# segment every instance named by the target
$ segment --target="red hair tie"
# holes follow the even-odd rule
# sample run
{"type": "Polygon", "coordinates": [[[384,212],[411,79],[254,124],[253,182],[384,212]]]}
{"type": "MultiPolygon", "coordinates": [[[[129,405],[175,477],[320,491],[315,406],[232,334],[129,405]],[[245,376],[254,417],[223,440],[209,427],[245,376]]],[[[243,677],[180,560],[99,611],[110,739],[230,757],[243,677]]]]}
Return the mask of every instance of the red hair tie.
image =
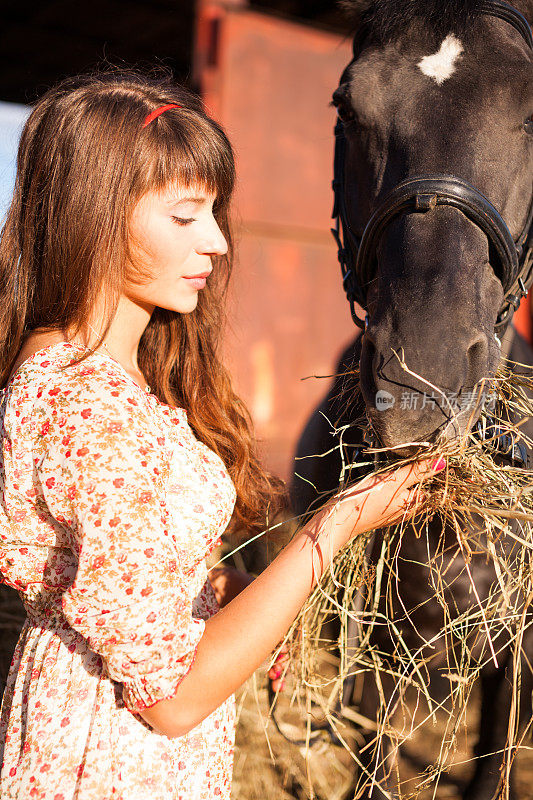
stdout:
{"type": "Polygon", "coordinates": [[[146,116],[143,126],[144,128],[151,122],[166,110],[174,108],[182,108],[182,106],[177,104],[167,104],[156,109],[146,116]]]}

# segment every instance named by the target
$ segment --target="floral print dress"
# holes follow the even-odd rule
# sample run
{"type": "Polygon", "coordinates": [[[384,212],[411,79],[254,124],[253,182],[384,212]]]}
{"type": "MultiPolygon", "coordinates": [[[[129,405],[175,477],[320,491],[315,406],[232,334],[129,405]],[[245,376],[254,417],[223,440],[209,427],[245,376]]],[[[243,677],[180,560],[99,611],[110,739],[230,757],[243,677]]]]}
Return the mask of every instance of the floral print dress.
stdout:
{"type": "Polygon", "coordinates": [[[84,349],[79,343],[61,342],[42,348],[23,362],[0,395],[0,578],[19,592],[28,613],[13,656],[0,714],[0,797],[4,800],[222,800],[230,796],[234,727],[234,698],[228,700],[187,735],[172,739],[153,730],[138,713],[158,701],[173,696],[192,663],[206,620],[219,609],[207,577],[206,557],[227,525],[234,507],[235,489],[220,458],[195,438],[183,409],[170,407],[144,391],[113,357],[94,352],[80,366],[69,363],[84,349]]]}

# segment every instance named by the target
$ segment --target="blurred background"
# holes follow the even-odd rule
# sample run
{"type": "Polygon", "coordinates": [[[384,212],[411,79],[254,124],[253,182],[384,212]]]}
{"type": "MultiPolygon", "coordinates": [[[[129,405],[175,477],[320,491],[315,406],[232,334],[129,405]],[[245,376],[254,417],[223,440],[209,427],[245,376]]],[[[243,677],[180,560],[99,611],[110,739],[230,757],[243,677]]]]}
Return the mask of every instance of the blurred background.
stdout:
{"type": "MultiPolygon", "coordinates": [[[[348,62],[351,45],[349,26],[333,0],[94,0],[90,3],[73,3],[66,0],[43,0],[39,3],[1,4],[0,47],[4,62],[0,74],[0,212],[3,218],[12,188],[16,142],[32,102],[61,77],[105,63],[145,66],[164,64],[171,68],[177,80],[203,95],[208,111],[224,125],[237,152],[238,183],[235,207],[238,260],[231,298],[230,329],[224,344],[237,389],[251,409],[268,467],[288,479],[296,440],[307,418],[328,387],[328,379],[312,377],[330,375],[343,348],[359,332],[352,324],[344,294],[330,227],[334,110],[329,103],[343,66],[348,62]]],[[[514,319],[517,327],[531,340],[530,302],[526,301],[514,319]]]]}

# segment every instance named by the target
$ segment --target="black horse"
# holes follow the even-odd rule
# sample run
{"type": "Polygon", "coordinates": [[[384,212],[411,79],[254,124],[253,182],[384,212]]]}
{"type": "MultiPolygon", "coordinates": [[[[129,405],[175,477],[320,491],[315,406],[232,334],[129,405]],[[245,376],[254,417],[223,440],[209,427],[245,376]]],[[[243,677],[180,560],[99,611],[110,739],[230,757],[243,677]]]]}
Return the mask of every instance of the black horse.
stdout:
{"type": "MultiPolygon", "coordinates": [[[[533,44],[527,20],[533,20],[533,0],[523,0],[512,7],[499,0],[352,0],[344,3],[355,14],[354,56],[332,98],[338,112],[334,190],[339,257],[353,317],[364,333],[344,352],[333,387],[307,425],[298,445],[292,494],[294,510],[302,514],[321,494],[335,491],[341,470],[340,450],[332,449],[331,420],[340,428],[363,416],[377,444],[394,448],[402,456],[413,452],[407,443],[434,439],[439,431],[452,438],[477,422],[483,402],[451,417],[444,395],[461,400],[485,377],[493,377],[503,355],[522,364],[533,364],[533,351],[510,324],[514,310],[531,283],[531,244],[533,135],[533,44]],[[443,391],[427,403],[428,383],[443,391]],[[397,354],[401,354],[413,374],[404,371],[397,354]],[[349,384],[359,367],[359,387],[349,384]]],[[[432,669],[444,668],[450,651],[439,635],[444,613],[431,594],[430,559],[439,551],[450,589],[449,605],[459,616],[473,604],[472,579],[483,602],[497,578],[483,555],[472,557],[469,577],[453,531],[443,533],[440,520],[426,537],[404,534],[397,562],[397,593],[381,600],[381,610],[402,619],[407,608],[410,621],[401,631],[407,646],[430,660],[432,669]],[[421,642],[433,642],[425,654],[421,642]]],[[[513,700],[511,651],[502,649],[496,666],[488,658],[481,674],[481,713],[475,773],[463,796],[471,800],[513,797],[513,787],[500,774],[513,700]]],[[[371,797],[397,796],[391,774],[394,746],[378,757],[371,747],[361,749],[367,768],[377,776],[371,797]]],[[[529,626],[522,642],[520,713],[525,724],[531,719],[533,626],[529,626]]],[[[377,689],[367,681],[358,706],[363,715],[374,720],[378,705],[377,689]]],[[[344,449],[354,458],[363,441],[363,430],[354,425],[343,432],[344,449]]],[[[384,659],[392,646],[384,628],[373,633],[384,659]]],[[[487,642],[481,632],[472,644],[473,659],[486,652],[487,642]]],[[[377,536],[369,559],[376,559],[381,541],[377,536]]],[[[533,438],[533,419],[524,428],[533,438]]],[[[384,694],[392,689],[383,676],[384,694]]]]}

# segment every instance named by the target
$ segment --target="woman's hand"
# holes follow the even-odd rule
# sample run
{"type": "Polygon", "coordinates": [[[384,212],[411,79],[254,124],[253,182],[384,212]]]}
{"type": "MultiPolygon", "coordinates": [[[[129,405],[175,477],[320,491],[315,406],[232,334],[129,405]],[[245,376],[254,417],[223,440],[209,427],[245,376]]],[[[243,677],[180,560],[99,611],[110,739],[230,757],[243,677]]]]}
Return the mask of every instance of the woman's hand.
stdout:
{"type": "Polygon", "coordinates": [[[268,679],[270,680],[273,691],[276,692],[282,691],[284,687],[284,676],[286,673],[289,666],[289,653],[287,644],[284,644],[281,648],[279,653],[272,667],[268,673],[268,679]]]}
{"type": "Polygon", "coordinates": [[[370,530],[387,526],[401,519],[409,519],[422,509],[426,497],[421,484],[446,466],[444,459],[426,459],[379,474],[366,477],[331,498],[317,514],[305,526],[316,542],[323,531],[333,536],[334,548],[343,546],[351,537],[370,530]]]}
{"type": "Polygon", "coordinates": [[[421,510],[427,497],[421,483],[446,467],[444,458],[436,459],[424,459],[402,467],[390,470],[381,474],[362,479],[356,485],[345,490],[339,498],[341,502],[346,498],[354,498],[360,501],[359,518],[355,526],[362,531],[387,526],[403,518],[408,520],[421,510]]]}
{"type": "Polygon", "coordinates": [[[208,577],[214,591],[218,605],[222,608],[233,599],[247,586],[255,579],[249,574],[238,570],[232,567],[215,567],[209,571],[208,577]]]}

